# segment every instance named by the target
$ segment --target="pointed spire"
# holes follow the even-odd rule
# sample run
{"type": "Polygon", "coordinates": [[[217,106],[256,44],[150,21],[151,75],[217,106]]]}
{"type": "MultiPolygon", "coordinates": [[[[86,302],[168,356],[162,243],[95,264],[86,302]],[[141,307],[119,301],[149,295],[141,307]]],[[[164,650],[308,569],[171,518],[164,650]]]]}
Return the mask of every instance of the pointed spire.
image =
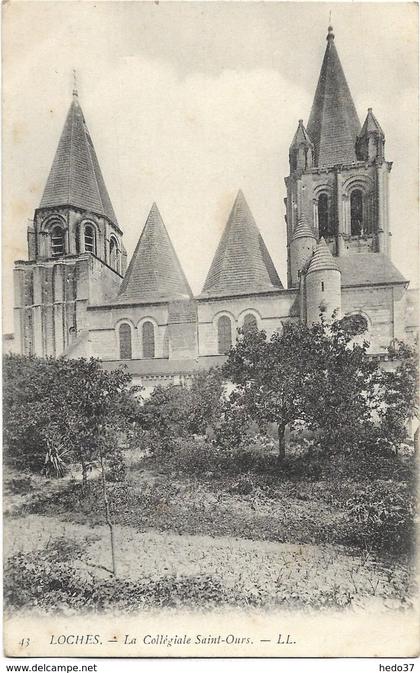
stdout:
{"type": "Polygon", "coordinates": [[[241,189],[236,198],[226,226],[214,257],[203,288],[203,295],[222,295],[252,293],[283,288],[270,256],[241,189]]]}
{"type": "Polygon", "coordinates": [[[301,118],[298,123],[298,126],[289,149],[292,149],[302,144],[306,144],[312,146],[312,142],[304,125],[301,118]]]}
{"type": "Polygon", "coordinates": [[[360,160],[371,162],[380,162],[384,160],[385,136],[382,129],[372,111],[372,108],[368,108],[368,112],[362,128],[358,136],[356,147],[357,155],[360,160]]]}
{"type": "Polygon", "coordinates": [[[378,121],[374,115],[371,106],[368,110],[367,115],[359,135],[359,137],[373,133],[380,135],[384,137],[384,133],[378,121]]]}
{"type": "Polygon", "coordinates": [[[310,237],[316,240],[315,235],[311,227],[307,221],[302,216],[298,221],[298,222],[292,236],[292,240],[295,240],[299,238],[306,238],[310,237]]]}
{"type": "Polygon", "coordinates": [[[41,201],[40,208],[47,208],[61,206],[72,206],[103,215],[117,225],[117,220],[108,194],[93,144],[88,130],[85,121],[78,97],[77,88],[74,88],[72,100],[41,201]]]}
{"type": "Polygon", "coordinates": [[[304,126],[302,118],[298,121],[298,126],[289,149],[289,163],[291,172],[298,170],[305,170],[312,167],[313,163],[313,144],[304,126]]]}
{"type": "Polygon", "coordinates": [[[335,45],[333,27],[328,26],[327,45],[314,98],[307,129],[309,135],[315,147],[315,166],[331,166],[342,163],[347,164],[356,161],[356,139],[360,131],[360,123],[342,67],[335,45]]]}
{"type": "Polygon", "coordinates": [[[118,303],[152,303],[158,301],[192,298],[192,293],[172,244],[156,203],[153,203],[136,248],[121,286],[118,297],[118,303]]]}
{"type": "Polygon", "coordinates": [[[338,265],[323,237],[322,237],[319,242],[310,261],[306,274],[317,271],[332,270],[340,272],[339,266],[338,265]]]}

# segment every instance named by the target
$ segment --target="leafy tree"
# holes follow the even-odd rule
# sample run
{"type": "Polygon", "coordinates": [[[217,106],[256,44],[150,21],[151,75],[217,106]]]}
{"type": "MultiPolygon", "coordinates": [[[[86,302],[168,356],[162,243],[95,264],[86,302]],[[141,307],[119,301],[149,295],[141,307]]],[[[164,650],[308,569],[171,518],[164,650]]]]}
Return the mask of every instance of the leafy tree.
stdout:
{"type": "Polygon", "coordinates": [[[320,322],[312,326],[289,322],[284,324],[282,332],[275,332],[268,341],[265,332],[254,329],[242,332],[236,346],[232,348],[224,368],[224,374],[236,385],[237,395],[250,417],[262,427],[269,422],[277,423],[279,443],[279,460],[285,460],[285,428],[302,419],[309,428],[317,432],[318,439],[326,450],[353,445],[367,429],[373,426],[372,413],[379,403],[377,394],[378,366],[367,354],[368,343],[353,343],[354,336],[360,334],[362,328],[359,322],[345,319],[328,324],[321,315],[320,322]]]}
{"type": "Polygon", "coordinates": [[[207,371],[203,370],[197,371],[193,376],[190,389],[190,394],[191,406],[188,427],[190,433],[195,434],[204,434],[209,426],[214,426],[219,420],[222,409],[224,396],[224,378],[220,368],[215,367],[207,371]]]}
{"type": "Polygon", "coordinates": [[[407,439],[407,422],[418,416],[419,403],[418,396],[418,353],[416,348],[396,339],[391,345],[388,350],[390,361],[396,365],[393,369],[382,371],[382,404],[380,409],[381,429],[382,436],[397,452],[399,444],[407,439]]]}
{"type": "Polygon", "coordinates": [[[114,439],[113,445],[108,447],[107,452],[118,453],[116,432],[124,428],[139,405],[135,398],[136,389],[129,387],[131,377],[122,370],[106,371],[100,368],[99,361],[82,359],[72,360],[6,355],[4,359],[4,433],[7,460],[34,469],[49,469],[55,465],[59,466],[58,473],[62,473],[65,460],[71,459],[80,462],[84,487],[91,463],[99,458],[99,448],[105,434],[113,433],[114,439]]]}

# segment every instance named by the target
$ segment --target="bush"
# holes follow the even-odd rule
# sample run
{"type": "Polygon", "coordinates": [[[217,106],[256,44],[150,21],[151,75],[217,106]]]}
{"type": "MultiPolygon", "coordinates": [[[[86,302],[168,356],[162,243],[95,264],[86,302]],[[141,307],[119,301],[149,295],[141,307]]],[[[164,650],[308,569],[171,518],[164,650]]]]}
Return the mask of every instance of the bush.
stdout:
{"type": "Polygon", "coordinates": [[[348,537],[350,542],[369,548],[375,548],[394,555],[412,551],[414,544],[414,531],[415,501],[414,496],[405,485],[391,482],[375,482],[366,486],[348,500],[346,504],[347,516],[349,527],[348,537]]]}
{"type": "Polygon", "coordinates": [[[143,608],[188,606],[202,608],[203,603],[210,607],[234,600],[218,580],[212,577],[199,575],[190,577],[165,576],[158,579],[147,577],[134,581],[113,578],[103,579],[95,577],[89,572],[71,563],[68,554],[64,553],[63,558],[59,558],[59,543],[53,548],[27,554],[20,553],[10,558],[4,568],[4,597],[6,610],[13,611],[17,609],[34,610],[52,613],[86,611],[100,612],[110,610],[122,612],[135,612],[143,608]]]}

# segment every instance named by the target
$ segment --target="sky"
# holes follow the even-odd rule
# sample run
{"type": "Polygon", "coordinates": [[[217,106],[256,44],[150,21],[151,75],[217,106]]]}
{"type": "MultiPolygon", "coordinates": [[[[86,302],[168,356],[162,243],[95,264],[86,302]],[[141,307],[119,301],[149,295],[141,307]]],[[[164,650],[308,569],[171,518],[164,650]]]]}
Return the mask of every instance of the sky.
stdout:
{"type": "Polygon", "coordinates": [[[221,2],[18,2],[3,5],[3,332],[13,331],[12,260],[27,258],[26,229],[41,198],[70,103],[73,84],[72,69],[77,71],[79,98],[130,259],[152,204],[156,201],[193,291],[199,293],[238,190],[242,188],[285,287],[286,283],[285,177],[288,173],[288,149],[300,118],[307,123],[325,48],[330,10],[336,46],[362,123],[370,106],[386,134],[386,158],[394,162],[390,182],[390,209],[393,261],[413,285],[417,287],[418,217],[418,18],[415,3],[221,2]]]}

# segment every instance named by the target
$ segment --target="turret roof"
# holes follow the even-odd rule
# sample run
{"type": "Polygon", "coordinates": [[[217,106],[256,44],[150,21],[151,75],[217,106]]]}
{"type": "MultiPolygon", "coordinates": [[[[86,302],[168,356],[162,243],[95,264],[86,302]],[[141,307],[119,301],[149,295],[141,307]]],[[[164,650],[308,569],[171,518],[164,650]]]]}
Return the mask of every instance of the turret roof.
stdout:
{"type": "Polygon", "coordinates": [[[155,202],[151,209],[125,276],[121,285],[117,299],[118,303],[150,303],[168,300],[187,299],[192,297],[192,293],[155,202]]]}
{"type": "Polygon", "coordinates": [[[332,255],[328,246],[322,237],[317,246],[311,259],[308,267],[307,274],[317,271],[332,270],[341,271],[335,259],[332,255]]]}
{"type": "Polygon", "coordinates": [[[307,130],[315,149],[314,166],[332,166],[338,164],[348,164],[357,160],[355,147],[356,139],[360,131],[360,123],[335,45],[332,26],[328,28],[327,44],[308,124],[307,130]]]}
{"type": "Polygon", "coordinates": [[[304,218],[300,218],[297,224],[292,236],[292,240],[295,240],[299,238],[310,237],[316,239],[315,235],[310,225],[304,218]]]}
{"type": "Polygon", "coordinates": [[[76,207],[103,215],[117,225],[117,220],[108,194],[95,151],[76,92],[74,92],[73,97],[43,194],[39,208],[47,208],[68,205],[76,207]]]}
{"type": "Polygon", "coordinates": [[[370,133],[377,133],[384,136],[383,131],[379,123],[373,113],[372,108],[368,108],[368,112],[365,120],[359,135],[361,137],[370,133]]]}
{"type": "Polygon", "coordinates": [[[301,118],[298,123],[298,126],[292,141],[290,148],[297,146],[303,143],[312,145],[312,142],[304,125],[301,118]]]}
{"type": "Polygon", "coordinates": [[[228,221],[217,249],[207,276],[201,296],[220,296],[234,294],[244,294],[281,289],[282,285],[271,258],[243,194],[239,191],[230,214],[228,221]]]}

